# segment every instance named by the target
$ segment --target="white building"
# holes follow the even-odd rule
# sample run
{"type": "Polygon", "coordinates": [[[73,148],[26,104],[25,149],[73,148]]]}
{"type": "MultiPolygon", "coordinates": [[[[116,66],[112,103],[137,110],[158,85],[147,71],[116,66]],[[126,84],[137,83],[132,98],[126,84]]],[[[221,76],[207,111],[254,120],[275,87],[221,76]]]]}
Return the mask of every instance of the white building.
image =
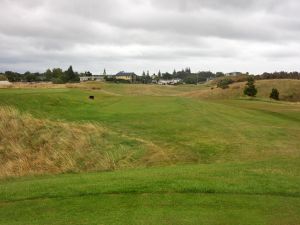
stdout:
{"type": "Polygon", "coordinates": [[[181,79],[176,79],[166,80],[162,80],[162,79],[158,81],[158,84],[161,85],[175,85],[183,82],[182,81],[181,79]]]}
{"type": "Polygon", "coordinates": [[[80,82],[93,81],[103,81],[105,76],[106,75],[94,75],[90,76],[81,76],[80,78],[80,82]]]}

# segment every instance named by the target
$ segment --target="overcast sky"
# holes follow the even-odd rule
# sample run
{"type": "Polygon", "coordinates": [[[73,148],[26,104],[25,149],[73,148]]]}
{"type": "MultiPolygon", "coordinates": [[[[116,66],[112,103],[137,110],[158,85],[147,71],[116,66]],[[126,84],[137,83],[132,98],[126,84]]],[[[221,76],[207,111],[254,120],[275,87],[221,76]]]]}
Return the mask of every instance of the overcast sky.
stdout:
{"type": "Polygon", "coordinates": [[[65,69],[71,64],[77,72],[88,70],[99,75],[105,67],[108,73],[114,73],[122,70],[140,73],[144,70],[148,70],[152,73],[177,70],[190,66],[193,71],[207,70],[228,72],[237,71],[256,73],[266,71],[285,70],[289,71],[300,70],[300,0],[295,0],[0,0],[0,71],[10,70],[24,72],[28,70],[33,71],[43,71],[49,68],[60,67],[65,69]]]}

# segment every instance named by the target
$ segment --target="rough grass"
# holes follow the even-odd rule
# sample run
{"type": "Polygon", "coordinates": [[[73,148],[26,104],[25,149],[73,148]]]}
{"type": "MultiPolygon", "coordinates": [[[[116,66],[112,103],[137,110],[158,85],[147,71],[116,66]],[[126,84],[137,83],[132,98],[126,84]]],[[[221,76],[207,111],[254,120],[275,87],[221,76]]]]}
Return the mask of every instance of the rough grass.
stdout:
{"type": "MultiPolygon", "coordinates": [[[[258,91],[257,97],[260,98],[269,99],[272,88],[277,88],[280,93],[280,100],[298,102],[296,101],[300,101],[300,80],[278,79],[274,80],[259,80],[254,83],[257,87],[258,91]]],[[[201,98],[202,99],[227,99],[240,98],[244,97],[243,91],[245,86],[246,82],[238,82],[240,83],[235,83],[231,85],[228,89],[224,89],[213,87],[200,90],[191,91],[189,92],[183,93],[184,96],[201,98]]]]}
{"type": "Polygon", "coordinates": [[[0,177],[32,175],[41,174],[53,174],[70,172],[111,170],[136,166],[142,164],[148,164],[144,161],[159,157],[163,159],[161,151],[154,145],[143,140],[138,140],[112,132],[102,126],[89,123],[79,124],[37,119],[33,118],[30,114],[22,113],[11,107],[0,107],[0,177]]]}

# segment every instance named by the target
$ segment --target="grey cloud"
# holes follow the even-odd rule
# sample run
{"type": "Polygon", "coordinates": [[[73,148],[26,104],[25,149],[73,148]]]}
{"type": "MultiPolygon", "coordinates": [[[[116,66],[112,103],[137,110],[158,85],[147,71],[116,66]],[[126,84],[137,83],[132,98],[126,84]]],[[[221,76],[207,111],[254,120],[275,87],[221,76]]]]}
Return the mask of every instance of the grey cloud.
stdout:
{"type": "Polygon", "coordinates": [[[298,15],[300,8],[300,2],[296,0],[226,0],[100,0],[0,0],[0,11],[1,15],[0,26],[0,70],[9,69],[30,70],[45,69],[52,66],[62,66],[72,63],[77,65],[80,70],[93,69],[97,72],[108,66],[115,72],[123,67],[133,70],[142,70],[140,63],[157,70],[161,68],[176,68],[190,65],[178,65],[182,63],[193,65],[195,70],[209,68],[202,68],[211,64],[210,69],[218,69],[222,66],[227,69],[238,70],[250,69],[243,62],[248,61],[250,65],[254,65],[251,71],[272,70],[278,67],[269,62],[264,64],[265,68],[257,64],[257,59],[266,61],[273,58],[281,58],[283,67],[293,64],[295,70],[300,57],[298,53],[300,37],[300,19],[298,15]],[[236,64],[242,65],[237,69],[236,64]]]}

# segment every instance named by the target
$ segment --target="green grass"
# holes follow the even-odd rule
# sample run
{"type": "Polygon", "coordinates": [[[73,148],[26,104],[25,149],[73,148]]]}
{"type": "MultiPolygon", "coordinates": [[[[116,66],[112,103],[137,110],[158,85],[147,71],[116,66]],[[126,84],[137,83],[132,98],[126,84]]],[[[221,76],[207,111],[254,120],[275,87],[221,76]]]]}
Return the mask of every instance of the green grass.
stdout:
{"type": "Polygon", "coordinates": [[[291,225],[300,224],[300,105],[296,103],[275,102],[264,99],[250,100],[246,98],[223,100],[203,100],[191,97],[184,97],[185,92],[206,89],[202,86],[189,86],[169,87],[98,84],[98,89],[14,89],[0,90],[0,106],[12,106],[37,118],[68,122],[100,124],[116,134],[111,141],[124,144],[134,152],[137,145],[132,143],[132,139],[154,148],[143,152],[129,167],[135,168],[102,173],[50,175],[37,177],[9,178],[0,180],[0,224],[226,224],[230,225],[241,224],[291,225]],[[88,95],[95,95],[95,101],[88,100],[88,95]]]}
{"type": "Polygon", "coordinates": [[[298,224],[300,219],[300,192],[299,165],[297,160],[291,161],[280,160],[275,162],[264,162],[232,164],[177,166],[163,168],[141,169],[104,173],[78,174],[5,180],[0,183],[0,196],[2,200],[0,206],[0,224],[260,224],[298,224]]]}
{"type": "Polygon", "coordinates": [[[248,159],[262,159],[266,157],[281,157],[286,155],[285,149],[299,156],[298,146],[300,145],[299,119],[300,106],[281,103],[241,100],[211,101],[201,101],[196,99],[177,96],[134,96],[130,95],[110,96],[101,92],[96,92],[69,89],[57,90],[12,90],[1,91],[0,99],[2,105],[12,105],[23,111],[29,112],[36,117],[77,122],[96,122],[104,125],[115,131],[151,142],[160,147],[163,151],[167,151],[173,161],[186,162],[210,162],[234,160],[238,161],[248,159]],[[96,100],[91,102],[88,98],[89,94],[95,95],[96,100]]]}

